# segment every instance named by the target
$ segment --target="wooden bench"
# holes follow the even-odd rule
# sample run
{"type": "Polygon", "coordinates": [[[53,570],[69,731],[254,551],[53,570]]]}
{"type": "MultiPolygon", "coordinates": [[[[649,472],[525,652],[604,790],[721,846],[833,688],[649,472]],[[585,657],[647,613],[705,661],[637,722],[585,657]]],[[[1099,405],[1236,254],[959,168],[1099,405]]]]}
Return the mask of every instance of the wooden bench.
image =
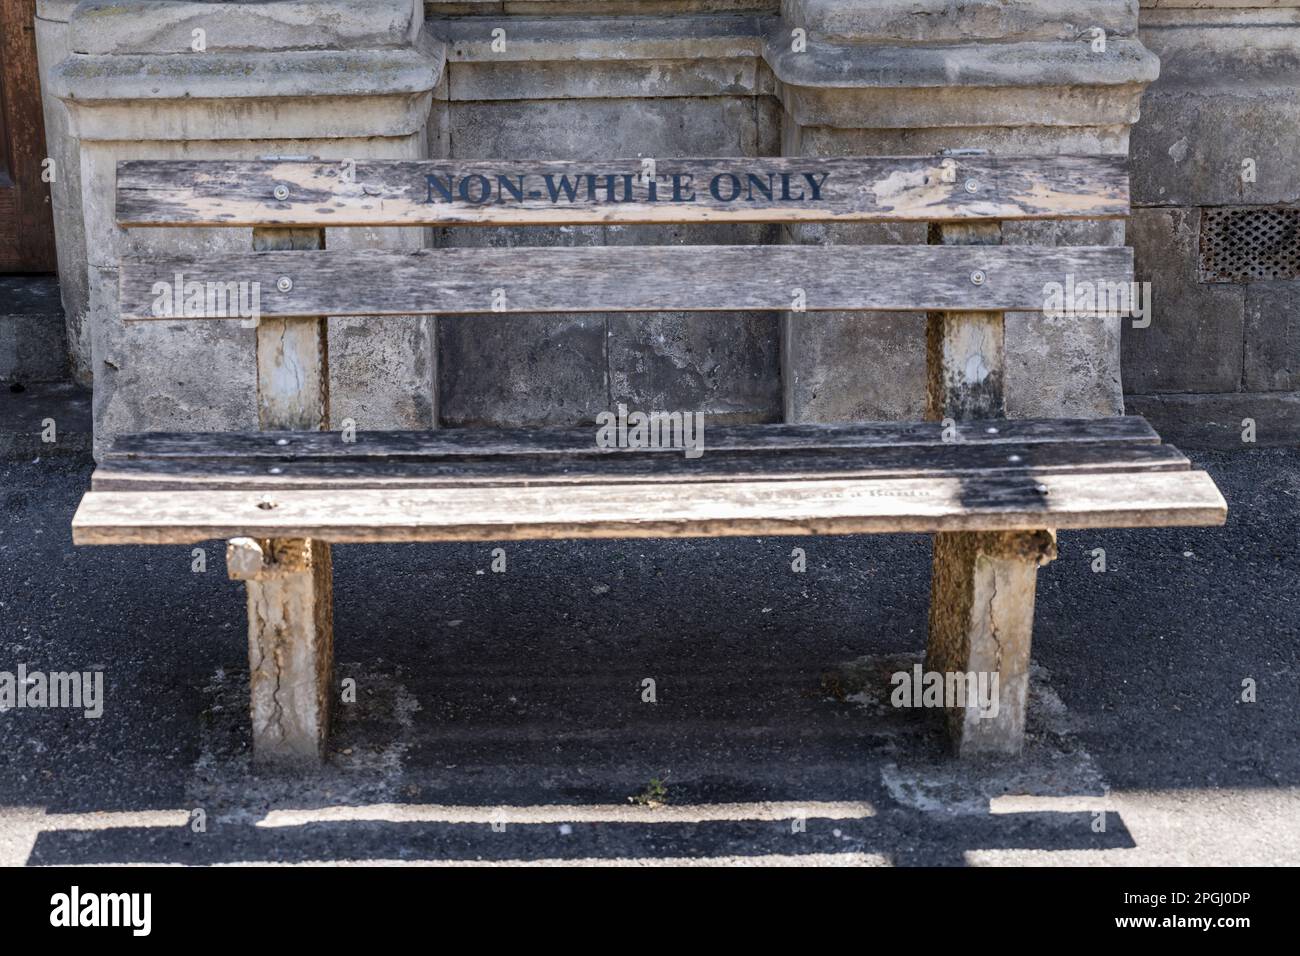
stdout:
{"type": "Polygon", "coordinates": [[[331,545],[336,543],[904,532],[935,533],[927,670],[999,674],[999,713],[990,719],[969,708],[949,708],[948,722],[958,753],[1017,752],[1022,744],[1037,567],[1055,557],[1055,529],[1221,524],[1227,507],[1211,480],[1136,416],[1093,420],[1005,420],[1003,312],[1043,310],[1048,283],[1131,281],[1129,248],[1001,246],[1000,220],[1123,217],[1128,213],[1127,176],[1119,159],[1066,157],[1008,158],[958,154],[915,158],[795,159],[693,159],[568,162],[137,161],[118,166],[117,217],[122,227],[253,227],[253,250],[239,254],[125,259],[120,270],[121,314],[126,321],[216,320],[228,282],[257,282],[261,310],[256,332],[259,433],[130,435],[115,440],[72,522],[78,544],[184,544],[228,538],[228,571],[247,585],[254,750],[262,762],[314,761],[324,756],[332,690],[331,545]],[[824,311],[927,311],[928,421],[905,423],[736,425],[707,428],[704,454],[597,446],[594,427],[410,432],[330,432],[326,316],[476,315],[629,311],[799,311],[824,311]],[[892,247],[785,245],[756,247],[442,248],[410,253],[324,250],[324,227],[638,223],[923,221],[931,224],[931,245],[892,247]]]}

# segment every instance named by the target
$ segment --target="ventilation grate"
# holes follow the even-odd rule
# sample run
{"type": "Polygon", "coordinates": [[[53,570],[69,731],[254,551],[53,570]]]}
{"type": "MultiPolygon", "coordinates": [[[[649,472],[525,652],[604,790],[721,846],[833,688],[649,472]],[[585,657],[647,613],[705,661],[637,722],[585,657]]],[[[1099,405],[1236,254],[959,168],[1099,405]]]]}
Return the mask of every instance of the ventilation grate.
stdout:
{"type": "Polygon", "coordinates": [[[1300,278],[1300,207],[1252,207],[1219,207],[1203,209],[1200,232],[1200,262],[1201,280],[1208,282],[1240,282],[1300,278]]]}

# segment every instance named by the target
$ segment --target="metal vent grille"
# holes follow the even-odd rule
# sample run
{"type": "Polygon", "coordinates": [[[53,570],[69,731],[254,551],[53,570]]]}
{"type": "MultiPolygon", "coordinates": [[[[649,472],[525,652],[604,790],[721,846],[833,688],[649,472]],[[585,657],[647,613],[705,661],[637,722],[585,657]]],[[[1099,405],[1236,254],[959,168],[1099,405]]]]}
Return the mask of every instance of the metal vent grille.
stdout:
{"type": "Polygon", "coordinates": [[[1300,208],[1280,207],[1218,207],[1203,209],[1200,232],[1200,266],[1202,282],[1244,282],[1260,280],[1289,279],[1300,277],[1300,208]]]}

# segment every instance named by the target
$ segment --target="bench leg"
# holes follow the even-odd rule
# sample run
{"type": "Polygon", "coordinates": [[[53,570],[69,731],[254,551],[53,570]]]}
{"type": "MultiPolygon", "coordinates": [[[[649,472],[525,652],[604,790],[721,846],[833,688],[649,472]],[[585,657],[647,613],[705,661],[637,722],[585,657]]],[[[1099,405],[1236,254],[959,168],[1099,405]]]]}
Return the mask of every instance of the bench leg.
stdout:
{"type": "MultiPolygon", "coordinates": [[[[1037,569],[1056,557],[1055,532],[1037,531],[939,533],[934,536],[932,587],[925,671],[949,674],[998,674],[996,715],[990,705],[983,713],[978,706],[947,706],[945,715],[952,743],[959,756],[1020,753],[1023,742],[1037,569]]],[[[993,687],[988,675],[986,687],[993,687]]]]}
{"type": "Polygon", "coordinates": [[[325,757],[331,701],[333,645],[331,552],[328,543],[310,539],[264,539],[236,538],[227,543],[227,565],[230,578],[247,582],[251,701],[254,759],[259,764],[281,766],[314,766],[325,757]]]}

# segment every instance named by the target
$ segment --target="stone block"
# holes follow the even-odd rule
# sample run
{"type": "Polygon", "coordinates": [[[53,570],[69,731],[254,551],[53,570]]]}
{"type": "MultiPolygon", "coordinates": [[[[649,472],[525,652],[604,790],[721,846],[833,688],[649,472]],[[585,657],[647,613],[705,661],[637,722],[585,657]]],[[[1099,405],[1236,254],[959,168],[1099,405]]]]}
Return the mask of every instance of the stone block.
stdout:
{"type": "Polygon", "coordinates": [[[850,42],[860,40],[933,43],[981,40],[991,41],[1061,39],[1075,40],[1097,26],[1109,36],[1130,36],[1137,32],[1137,0],[973,0],[956,6],[947,0],[874,0],[869,4],[856,0],[787,0],[782,4],[784,25],[790,28],[800,27],[827,39],[850,42]]]}
{"type": "Polygon", "coordinates": [[[1146,417],[1166,441],[1185,449],[1204,448],[1237,451],[1258,447],[1295,447],[1300,440],[1300,392],[1244,392],[1209,394],[1127,395],[1128,412],[1146,417]],[[1246,419],[1254,421],[1254,444],[1243,441],[1246,419]]]}
{"type": "Polygon", "coordinates": [[[1245,367],[1243,384],[1246,391],[1300,390],[1300,281],[1252,282],[1245,286],[1245,367]]]}
{"type": "Polygon", "coordinates": [[[740,313],[655,313],[611,315],[608,320],[609,387],[611,408],[619,403],[644,411],[702,411],[710,422],[781,421],[782,414],[777,317],[740,313]]]}
{"type": "MultiPolygon", "coordinates": [[[[585,422],[620,401],[636,407],[699,409],[734,420],[770,420],[778,412],[777,325],[774,317],[744,316],[721,319],[672,313],[628,316],[578,315],[564,317],[522,316],[439,320],[440,418],[447,425],[585,422]]],[[[775,120],[761,125],[757,117],[776,104],[756,109],[754,98],[683,98],[673,99],[449,103],[452,153],[469,158],[607,158],[614,156],[756,155],[775,153],[775,120]]],[[[775,237],[766,226],[722,226],[548,227],[439,230],[438,244],[523,246],[542,245],[758,243],[775,237]]]]}
{"type": "Polygon", "coordinates": [[[52,277],[36,276],[0,276],[0,384],[58,381],[66,377],[68,371],[66,335],[58,281],[52,277]]]}
{"type": "Polygon", "coordinates": [[[412,0],[264,0],[257,2],[202,2],[198,0],[84,0],[73,23],[72,46],[76,52],[94,54],[194,54],[195,29],[203,30],[203,51],[294,50],[398,47],[410,41],[418,30],[423,15],[412,0]]]}
{"type": "Polygon", "coordinates": [[[1136,208],[1130,220],[1129,237],[1134,250],[1136,279],[1151,282],[1152,321],[1148,328],[1133,328],[1131,322],[1125,322],[1122,345],[1124,390],[1136,394],[1167,392],[1231,392],[1240,389],[1243,374],[1244,286],[1221,283],[1199,282],[1198,255],[1200,209],[1162,208],[1136,208]]]}
{"type": "Polygon", "coordinates": [[[1141,120],[1133,129],[1133,196],[1136,204],[1197,205],[1293,203],[1300,199],[1300,165],[1296,161],[1295,131],[1300,124],[1300,84],[1295,67],[1300,53],[1300,10],[1292,3],[1229,3],[1199,0],[1195,3],[1161,4],[1143,11],[1141,39],[1161,60],[1161,76],[1144,95],[1141,120]],[[1254,161],[1254,182],[1242,180],[1243,160],[1254,161]],[[1273,9],[1226,9],[1241,6],[1273,9]]]}
{"type": "Polygon", "coordinates": [[[1300,128],[1300,85],[1278,88],[1252,87],[1240,84],[1228,87],[1153,86],[1144,99],[1142,120],[1132,129],[1132,186],[1134,203],[1184,206],[1294,203],[1300,200],[1300,164],[1296,160],[1296,130],[1300,128]],[[1244,160],[1253,160],[1255,182],[1245,182],[1242,177],[1244,160]]]}
{"type": "Polygon", "coordinates": [[[605,356],[606,316],[477,316],[439,319],[438,329],[440,423],[449,426],[551,425],[587,423],[608,406],[608,379],[605,356]]]}
{"type": "Polygon", "coordinates": [[[118,308],[118,278],[116,269],[90,266],[90,301],[92,320],[92,357],[95,376],[93,407],[96,458],[102,457],[114,435],[145,431],[220,431],[257,429],[255,331],[236,321],[211,321],[122,323],[118,308]]]}
{"type": "Polygon", "coordinates": [[[762,17],[720,14],[707,17],[635,16],[620,18],[614,30],[604,18],[512,17],[507,20],[457,19],[431,22],[434,32],[445,40],[448,52],[449,97],[456,100],[535,100],[566,98],[626,98],[739,95],[771,92],[770,73],[760,69],[762,17]],[[504,36],[492,36],[497,28],[506,30],[504,36]]]}

